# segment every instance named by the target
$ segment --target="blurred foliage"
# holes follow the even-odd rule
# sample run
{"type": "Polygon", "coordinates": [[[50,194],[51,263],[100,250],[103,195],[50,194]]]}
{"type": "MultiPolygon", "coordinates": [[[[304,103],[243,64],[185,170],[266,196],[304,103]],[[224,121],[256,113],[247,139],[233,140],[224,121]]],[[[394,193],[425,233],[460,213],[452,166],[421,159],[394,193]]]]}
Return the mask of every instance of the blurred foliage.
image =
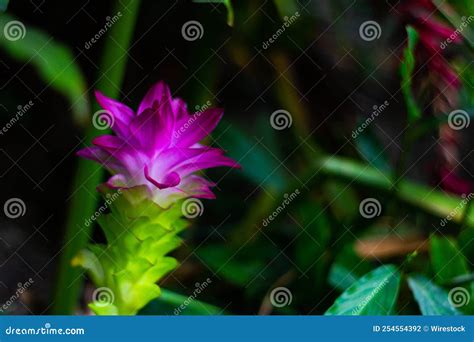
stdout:
{"type": "MultiPolygon", "coordinates": [[[[86,81],[72,53],[68,47],[56,41],[48,34],[28,24],[28,29],[17,27],[17,34],[24,35],[23,39],[8,39],[6,35],[0,35],[0,47],[3,49],[15,59],[26,64],[31,63],[45,83],[53,88],[67,98],[71,106],[73,116],[77,123],[84,126],[89,120],[89,101],[87,96],[88,92],[86,81]]],[[[0,26],[4,27],[9,23],[17,19],[8,14],[0,14],[0,26]]]]}
{"type": "MultiPolygon", "coordinates": [[[[242,165],[241,172],[223,173],[213,170],[209,178],[218,180],[218,200],[206,204],[205,214],[182,237],[186,243],[168,258],[164,256],[179,244],[176,234],[158,250],[160,258],[169,262],[142,287],[137,279],[155,270],[138,258],[136,264],[122,265],[135,278],[127,279],[137,300],[130,312],[138,311],[146,298],[156,297],[140,314],[173,314],[188,298],[196,281],[209,276],[215,283],[198,299],[193,299],[180,314],[260,313],[265,314],[346,314],[369,315],[406,314],[474,314],[474,304],[456,308],[449,301],[449,290],[457,286],[465,287],[474,297],[474,281],[469,261],[474,258],[474,208],[461,196],[441,190],[431,178],[435,167],[415,164],[429,152],[422,143],[438,137],[449,116],[431,114],[433,98],[426,84],[424,60],[417,60],[420,34],[385,3],[369,3],[352,7],[352,1],[310,1],[276,0],[261,4],[254,1],[194,0],[188,13],[181,7],[171,21],[159,24],[149,40],[140,45],[141,35],[131,40],[135,26],[145,33],[157,22],[149,13],[163,13],[161,4],[142,3],[139,22],[135,23],[138,5],[106,35],[100,71],[115,67],[100,84],[87,82],[70,47],[30,24],[24,39],[13,42],[0,37],[1,50],[18,62],[31,63],[42,80],[68,99],[79,128],[92,111],[87,99],[88,87],[106,89],[107,95],[118,98],[125,72],[125,59],[120,63],[128,45],[141,47],[130,54],[141,62],[126,69],[131,90],[127,100],[134,101],[133,89],[155,78],[168,78],[188,104],[212,103],[225,106],[225,115],[209,143],[214,143],[242,165]],[[206,24],[202,41],[187,44],[179,34],[182,23],[190,17],[206,24]],[[360,126],[381,99],[390,99],[390,106],[377,120],[351,141],[351,130],[360,126]],[[358,34],[361,23],[374,17],[383,29],[380,39],[373,42],[363,41],[358,34]],[[269,297],[273,288],[284,287],[292,292],[292,302],[286,307],[272,306],[269,297]],[[379,215],[372,218],[362,217],[359,207],[362,199],[375,198],[382,204],[379,215]],[[271,114],[278,110],[289,111],[292,122],[286,130],[275,130],[270,124],[271,114]],[[285,31],[269,47],[262,44],[284,27],[285,31]],[[282,202],[298,189],[298,197],[282,210],[282,202]],[[184,263],[167,278],[164,274],[175,266],[175,259],[184,263]],[[300,16],[289,26],[288,21],[297,11],[300,16]],[[161,295],[154,284],[160,278],[161,295]],[[222,14],[225,6],[228,26],[222,14]]],[[[472,66],[473,27],[462,30],[463,44],[450,47],[448,57],[462,79],[458,106],[474,117],[474,70],[472,66]]],[[[433,15],[446,18],[455,30],[464,16],[474,15],[472,0],[434,1],[440,11],[433,15]]],[[[75,196],[65,236],[74,236],[97,203],[84,193],[75,196]]],[[[57,298],[63,298],[65,311],[58,309],[54,313],[70,312],[76,302],[77,290],[70,292],[65,284],[77,275],[63,270],[57,298]]],[[[99,276],[97,262],[108,262],[86,253],[74,261],[92,270],[91,278],[123,292],[116,283],[99,276]]],[[[130,250],[140,254],[145,246],[127,238],[107,252],[115,258],[130,250]]],[[[160,230],[144,220],[137,229],[155,244],[160,230]]],[[[86,164],[79,165],[75,187],[96,172],[86,164]]],[[[0,14],[0,27],[15,19],[14,15],[0,14]]],[[[112,236],[117,226],[103,218],[102,223],[112,236]]],[[[69,267],[71,251],[62,251],[64,268],[69,267]]],[[[99,173],[88,187],[90,194],[102,178],[99,173]]],[[[90,130],[84,135],[89,141],[97,132],[90,130]]],[[[74,248],[83,247],[88,234],[74,248]]],[[[8,1],[0,1],[0,9],[5,9],[8,1]]],[[[104,242],[107,237],[93,236],[104,242]]]]}

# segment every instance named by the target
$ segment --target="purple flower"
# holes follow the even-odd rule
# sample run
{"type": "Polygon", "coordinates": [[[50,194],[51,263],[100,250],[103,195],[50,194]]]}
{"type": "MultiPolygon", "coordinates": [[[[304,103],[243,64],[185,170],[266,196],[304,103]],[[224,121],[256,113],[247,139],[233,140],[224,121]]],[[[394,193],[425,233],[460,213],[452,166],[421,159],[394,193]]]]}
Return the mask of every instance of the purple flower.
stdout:
{"type": "Polygon", "coordinates": [[[213,108],[190,114],[184,101],[178,98],[172,98],[169,88],[164,82],[158,82],[147,93],[140,104],[136,113],[126,105],[105,96],[97,91],[96,98],[103,109],[111,116],[112,129],[116,135],[102,135],[92,140],[93,146],[79,150],[78,155],[101,164],[114,175],[106,182],[107,187],[125,189],[141,187],[147,190],[148,197],[161,206],[167,206],[178,199],[187,197],[216,198],[210,189],[214,184],[195,173],[201,170],[221,166],[236,168],[240,166],[236,162],[225,156],[223,150],[204,146],[199,143],[213,131],[223,115],[223,109],[213,108]]]}

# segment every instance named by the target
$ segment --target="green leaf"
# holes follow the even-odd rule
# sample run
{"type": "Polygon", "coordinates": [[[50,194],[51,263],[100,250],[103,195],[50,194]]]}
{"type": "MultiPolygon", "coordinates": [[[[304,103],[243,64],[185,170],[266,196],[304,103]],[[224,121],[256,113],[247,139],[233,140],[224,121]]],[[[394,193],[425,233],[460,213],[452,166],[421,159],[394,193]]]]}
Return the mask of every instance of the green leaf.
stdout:
{"type": "Polygon", "coordinates": [[[422,116],[422,112],[417,103],[415,97],[413,93],[412,84],[412,80],[415,67],[416,63],[415,58],[415,48],[418,42],[419,36],[416,30],[412,26],[407,26],[408,42],[407,46],[404,51],[403,59],[400,65],[401,83],[401,87],[404,97],[407,108],[408,114],[408,119],[410,123],[418,119],[422,116]]]}
{"type": "Polygon", "coordinates": [[[86,81],[77,63],[75,58],[68,47],[56,41],[44,32],[30,25],[26,26],[11,15],[3,14],[0,17],[0,28],[3,28],[10,23],[16,21],[18,30],[24,37],[12,40],[7,39],[5,35],[0,35],[0,47],[6,51],[12,58],[23,63],[30,64],[35,67],[39,75],[49,88],[50,86],[67,98],[71,106],[74,117],[77,123],[83,124],[89,121],[89,104],[87,96],[88,90],[86,81]]]}
{"type": "MultiPolygon", "coordinates": [[[[398,183],[396,195],[399,199],[411,205],[422,209],[441,218],[445,218],[449,215],[454,223],[462,223],[464,216],[464,212],[459,210],[460,206],[465,207],[463,203],[465,199],[458,196],[451,195],[434,189],[430,187],[405,180],[402,180],[398,183]]],[[[334,156],[321,157],[313,163],[312,169],[327,175],[333,176],[349,180],[357,184],[386,192],[390,192],[393,188],[393,183],[384,173],[377,169],[353,160],[342,157],[334,156]]],[[[474,207],[471,207],[467,213],[465,221],[468,226],[474,227],[474,207]]]]}
{"type": "Polygon", "coordinates": [[[293,15],[298,11],[298,7],[297,2],[296,0],[274,0],[275,5],[282,19],[283,17],[293,15]]]}
{"type": "Polygon", "coordinates": [[[400,283],[400,274],[397,268],[393,265],[386,265],[378,268],[362,277],[345,291],[325,313],[327,315],[388,315],[393,314],[398,295],[400,283]]]}
{"type": "Polygon", "coordinates": [[[256,258],[242,260],[242,253],[237,253],[231,249],[226,245],[207,245],[199,248],[197,252],[207,266],[211,268],[215,272],[228,281],[233,284],[242,287],[248,284],[251,280],[255,279],[266,266],[265,262],[256,258]]]}
{"type": "Polygon", "coordinates": [[[9,0],[0,0],[0,11],[6,11],[6,10],[8,6],[9,0]]]}
{"type": "Polygon", "coordinates": [[[254,183],[267,189],[274,189],[278,192],[284,191],[287,183],[279,163],[265,148],[260,145],[257,139],[253,139],[248,136],[238,127],[234,124],[223,121],[216,129],[215,135],[219,137],[219,144],[224,150],[228,151],[228,155],[237,161],[242,167],[242,174],[254,183]]]}
{"type": "Polygon", "coordinates": [[[351,222],[359,215],[359,202],[355,189],[346,183],[336,179],[332,179],[324,183],[322,187],[323,187],[325,199],[336,219],[343,223],[349,224],[351,222]]]}
{"type": "Polygon", "coordinates": [[[190,296],[185,296],[169,290],[162,289],[161,296],[151,302],[139,312],[139,315],[219,315],[225,312],[223,309],[196,299],[199,293],[195,292],[199,290],[197,287],[190,296]]]}
{"type": "Polygon", "coordinates": [[[226,6],[227,10],[227,24],[232,27],[234,24],[234,12],[231,0],[193,0],[193,2],[198,3],[222,3],[226,6]]]}
{"type": "Polygon", "coordinates": [[[444,284],[448,283],[455,278],[470,273],[466,259],[459,249],[455,240],[447,237],[440,237],[433,235],[431,238],[431,261],[436,280],[440,284],[444,284]]]}
{"type": "Polygon", "coordinates": [[[471,26],[472,22],[472,16],[474,13],[474,5],[471,0],[453,1],[459,11],[454,10],[446,1],[442,0],[435,0],[432,2],[436,5],[438,9],[451,24],[453,28],[457,29],[456,33],[457,32],[465,38],[465,42],[472,48],[474,48],[474,31],[471,26]],[[461,13],[466,14],[466,16],[462,16],[457,13],[461,13]],[[468,17],[467,14],[471,14],[468,17]]]}
{"type": "Polygon", "coordinates": [[[433,283],[428,279],[421,275],[413,275],[408,278],[408,284],[419,306],[420,310],[423,315],[459,315],[460,313],[449,303],[448,294],[444,290],[433,283]]]}
{"type": "MultiPolygon", "coordinates": [[[[383,145],[370,127],[366,127],[362,133],[361,133],[354,139],[357,150],[364,159],[370,164],[380,170],[387,173],[392,171],[392,168],[389,162],[385,152],[382,146],[383,145]]],[[[359,127],[363,122],[363,121],[359,122],[359,127]]]]}
{"type": "Polygon", "coordinates": [[[362,259],[355,253],[353,244],[348,244],[340,251],[330,269],[328,279],[330,285],[338,289],[343,291],[347,289],[366,273],[370,271],[371,267],[370,263],[362,259]]]}
{"type": "Polygon", "coordinates": [[[323,296],[327,286],[326,280],[330,262],[329,244],[332,234],[331,225],[327,213],[322,206],[317,203],[308,201],[303,201],[296,211],[297,216],[296,221],[299,223],[294,225],[297,237],[295,241],[295,254],[294,261],[297,266],[297,270],[308,277],[307,292],[317,295],[323,296]]]}

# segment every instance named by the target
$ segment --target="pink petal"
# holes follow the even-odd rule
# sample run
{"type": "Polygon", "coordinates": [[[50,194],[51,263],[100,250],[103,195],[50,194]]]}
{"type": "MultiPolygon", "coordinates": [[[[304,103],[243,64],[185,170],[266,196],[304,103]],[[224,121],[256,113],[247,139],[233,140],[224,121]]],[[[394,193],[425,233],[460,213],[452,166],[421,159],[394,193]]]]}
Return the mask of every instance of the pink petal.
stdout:
{"type": "Polygon", "coordinates": [[[99,91],[95,91],[95,95],[97,100],[101,107],[112,114],[114,118],[114,122],[112,128],[116,133],[123,136],[127,134],[127,127],[134,115],[133,111],[127,106],[113,99],[109,98],[105,96],[99,91]]]}
{"type": "Polygon", "coordinates": [[[173,172],[166,175],[163,179],[164,180],[160,182],[150,176],[148,168],[149,167],[145,165],[144,172],[146,179],[156,186],[159,189],[164,189],[177,186],[180,182],[180,177],[177,173],[173,172]]]}
{"type": "Polygon", "coordinates": [[[138,109],[138,115],[140,115],[147,109],[152,107],[155,101],[162,101],[163,96],[166,102],[167,101],[171,103],[172,99],[170,90],[166,83],[160,81],[150,88],[141,102],[138,109]]]}
{"type": "Polygon", "coordinates": [[[221,119],[223,114],[223,110],[218,108],[211,108],[201,113],[199,112],[182,119],[175,126],[173,136],[173,144],[182,147],[189,147],[207,137],[215,128],[221,119]]]}

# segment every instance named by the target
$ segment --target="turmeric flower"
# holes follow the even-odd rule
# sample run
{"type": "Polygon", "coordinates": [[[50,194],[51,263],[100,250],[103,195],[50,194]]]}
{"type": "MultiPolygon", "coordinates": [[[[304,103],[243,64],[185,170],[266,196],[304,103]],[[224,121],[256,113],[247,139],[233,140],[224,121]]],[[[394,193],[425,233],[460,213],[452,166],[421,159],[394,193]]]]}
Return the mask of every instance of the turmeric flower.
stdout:
{"type": "Polygon", "coordinates": [[[239,166],[236,162],[225,156],[223,150],[204,146],[198,143],[213,131],[223,115],[223,109],[212,108],[192,114],[188,112],[186,104],[180,98],[172,98],[169,88],[164,82],[159,82],[148,91],[135,112],[127,106],[96,92],[97,101],[110,117],[111,127],[115,135],[102,135],[92,141],[93,145],[78,152],[79,156],[101,163],[113,175],[105,184],[111,188],[127,189],[140,187],[145,189],[147,196],[159,205],[164,207],[179,199],[188,197],[215,198],[210,188],[215,185],[195,173],[204,169],[223,166],[235,168],[239,166]]]}

